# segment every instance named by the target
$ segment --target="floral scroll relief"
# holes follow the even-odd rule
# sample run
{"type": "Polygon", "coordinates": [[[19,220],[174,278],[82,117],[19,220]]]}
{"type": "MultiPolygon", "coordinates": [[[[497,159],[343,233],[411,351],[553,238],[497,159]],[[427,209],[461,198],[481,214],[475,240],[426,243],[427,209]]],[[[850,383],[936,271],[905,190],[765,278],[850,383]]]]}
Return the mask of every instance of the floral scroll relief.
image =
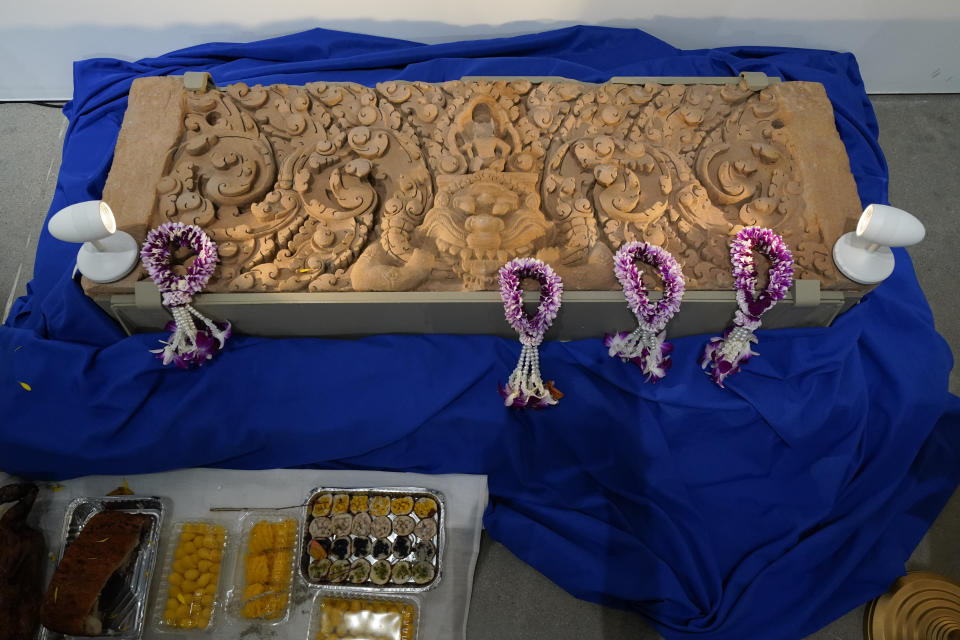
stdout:
{"type": "Polygon", "coordinates": [[[728,287],[727,242],[743,226],[758,225],[778,230],[789,228],[798,266],[825,281],[837,278],[814,213],[807,210],[789,129],[794,115],[771,89],[755,92],[738,85],[638,85],[476,80],[439,83],[389,82],[370,88],[355,84],[310,83],[302,87],[229,85],[222,91],[183,94],[183,132],[157,185],[154,225],[169,220],[199,225],[219,244],[222,262],[207,290],[266,291],[407,290],[495,290],[498,266],[515,257],[535,257],[553,264],[570,289],[615,289],[611,256],[627,242],[644,241],[664,247],[679,259],[691,288],[728,287]]]}

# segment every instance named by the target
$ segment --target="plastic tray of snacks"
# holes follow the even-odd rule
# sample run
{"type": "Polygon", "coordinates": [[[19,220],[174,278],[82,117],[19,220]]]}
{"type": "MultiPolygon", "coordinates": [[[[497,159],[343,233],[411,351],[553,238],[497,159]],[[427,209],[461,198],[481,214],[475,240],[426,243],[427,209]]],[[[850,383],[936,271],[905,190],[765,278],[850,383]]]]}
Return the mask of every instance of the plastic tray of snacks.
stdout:
{"type": "MultiPolygon", "coordinates": [[[[146,612],[151,580],[156,565],[162,524],[169,503],[168,499],[155,496],[124,495],[120,496],[86,497],[77,498],[70,502],[66,510],[57,559],[62,558],[67,548],[93,516],[104,511],[117,511],[148,516],[151,521],[149,529],[143,534],[132,564],[109,581],[109,594],[105,588],[98,605],[103,619],[103,633],[100,637],[109,637],[114,640],[137,640],[142,636],[145,624],[146,612]]],[[[69,637],[41,626],[39,640],[54,640],[69,637]]]]}
{"type": "Polygon", "coordinates": [[[374,488],[322,488],[312,490],[305,506],[300,564],[301,577],[310,585],[330,588],[357,589],[397,592],[419,592],[435,587],[440,580],[445,533],[445,502],[442,494],[431,489],[408,487],[374,488]]]}
{"type": "Polygon", "coordinates": [[[161,632],[208,631],[214,627],[222,601],[222,563],[229,537],[226,526],[222,523],[211,520],[194,519],[175,523],[172,529],[170,541],[165,557],[164,567],[152,617],[154,626],[161,632]]]}
{"type": "Polygon", "coordinates": [[[335,591],[330,592],[323,590],[316,598],[309,626],[308,640],[376,639],[381,640],[415,640],[418,634],[419,614],[419,602],[414,596],[374,594],[366,592],[335,591]]]}
{"type": "Polygon", "coordinates": [[[243,621],[273,625],[287,621],[290,610],[291,590],[299,546],[300,521],[296,515],[284,514],[274,510],[250,510],[240,517],[240,544],[237,550],[236,568],[229,600],[230,613],[243,621]]]}

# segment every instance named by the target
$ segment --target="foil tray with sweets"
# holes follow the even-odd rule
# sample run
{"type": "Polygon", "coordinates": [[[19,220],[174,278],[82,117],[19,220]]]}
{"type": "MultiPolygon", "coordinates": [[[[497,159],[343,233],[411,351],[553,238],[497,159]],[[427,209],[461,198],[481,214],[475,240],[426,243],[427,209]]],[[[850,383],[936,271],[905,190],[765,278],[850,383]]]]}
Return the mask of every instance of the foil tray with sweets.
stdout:
{"type": "MultiPolygon", "coordinates": [[[[117,511],[148,516],[151,521],[149,528],[143,535],[140,544],[136,549],[134,561],[128,568],[114,575],[101,594],[99,608],[103,615],[103,633],[100,637],[108,637],[114,640],[137,640],[143,636],[151,580],[155,569],[163,520],[168,507],[168,499],[155,496],[131,496],[82,497],[74,499],[67,507],[60,539],[58,561],[93,516],[104,511],[117,511]]],[[[59,640],[72,637],[41,627],[38,640],[59,640]]]]}
{"type": "Polygon", "coordinates": [[[440,580],[445,539],[445,499],[441,493],[431,489],[411,487],[378,488],[374,487],[321,487],[311,491],[305,506],[300,567],[301,576],[310,585],[331,589],[374,590],[385,592],[421,592],[435,587],[440,580]]]}

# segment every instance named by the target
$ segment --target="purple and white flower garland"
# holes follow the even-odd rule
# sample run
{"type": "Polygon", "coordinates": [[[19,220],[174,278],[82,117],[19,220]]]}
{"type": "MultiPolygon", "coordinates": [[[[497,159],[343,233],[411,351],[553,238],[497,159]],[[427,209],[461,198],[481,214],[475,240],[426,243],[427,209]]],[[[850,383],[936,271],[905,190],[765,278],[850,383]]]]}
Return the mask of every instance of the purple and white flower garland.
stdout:
{"type": "Polygon", "coordinates": [[[160,225],[149,232],[142,246],[140,255],[149,276],[157,285],[162,294],[162,302],[172,313],[175,322],[168,324],[166,328],[173,331],[169,341],[160,341],[165,347],[151,351],[166,365],[172,362],[182,368],[203,364],[214,356],[224,345],[231,333],[230,323],[218,324],[207,318],[190,305],[193,295],[203,290],[214,271],[218,260],[218,251],[214,241],[197,226],[172,222],[160,225]],[[185,246],[196,252],[196,257],[182,277],[174,273],[171,266],[174,250],[185,246]],[[197,322],[206,327],[198,329],[197,322]]]}
{"type": "Polygon", "coordinates": [[[674,346],[665,340],[665,327],[679,309],[685,286],[685,281],[680,266],[672,255],[661,247],[644,242],[630,242],[621,247],[614,258],[614,273],[621,284],[629,307],[638,320],[638,327],[631,333],[622,332],[605,336],[604,343],[608,348],[609,356],[632,362],[641,368],[647,380],[654,383],[662,379],[672,364],[670,354],[674,346]],[[636,261],[651,265],[664,281],[664,291],[660,300],[655,304],[651,302],[636,261]]]}
{"type": "Polygon", "coordinates": [[[498,275],[501,297],[504,304],[506,321],[518,332],[522,346],[520,358],[506,385],[498,388],[506,406],[521,408],[526,407],[539,409],[555,404],[562,395],[553,385],[551,381],[543,382],[540,371],[538,347],[560,308],[563,285],[561,279],[550,266],[535,258],[517,258],[502,266],[498,275]],[[525,278],[535,278],[540,284],[540,300],[537,312],[532,318],[527,315],[523,305],[523,291],[520,282],[525,278]]]}
{"type": "Polygon", "coordinates": [[[739,309],[735,313],[733,326],[727,328],[721,337],[712,338],[700,359],[701,368],[710,369],[706,371],[719,386],[724,387],[724,378],[737,372],[757,353],[751,350],[751,344],[759,342],[753,333],[761,326],[761,315],[783,299],[792,281],[793,273],[793,261],[791,253],[782,238],[770,229],[758,227],[746,227],[739,232],[731,244],[731,259],[737,292],[736,297],[739,309]],[[771,264],[767,287],[757,295],[758,272],[753,255],[754,250],[770,259],[771,264]]]}

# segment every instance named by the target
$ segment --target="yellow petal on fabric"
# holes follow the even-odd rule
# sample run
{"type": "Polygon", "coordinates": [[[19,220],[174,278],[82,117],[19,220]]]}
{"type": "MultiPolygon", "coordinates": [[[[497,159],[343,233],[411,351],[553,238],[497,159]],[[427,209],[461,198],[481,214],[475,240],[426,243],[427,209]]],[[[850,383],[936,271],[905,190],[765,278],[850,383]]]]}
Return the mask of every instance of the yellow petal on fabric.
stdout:
{"type": "Polygon", "coordinates": [[[19,381],[19,383],[24,390],[28,391],[32,391],[32,387],[27,383],[22,381],[19,381]]]}

